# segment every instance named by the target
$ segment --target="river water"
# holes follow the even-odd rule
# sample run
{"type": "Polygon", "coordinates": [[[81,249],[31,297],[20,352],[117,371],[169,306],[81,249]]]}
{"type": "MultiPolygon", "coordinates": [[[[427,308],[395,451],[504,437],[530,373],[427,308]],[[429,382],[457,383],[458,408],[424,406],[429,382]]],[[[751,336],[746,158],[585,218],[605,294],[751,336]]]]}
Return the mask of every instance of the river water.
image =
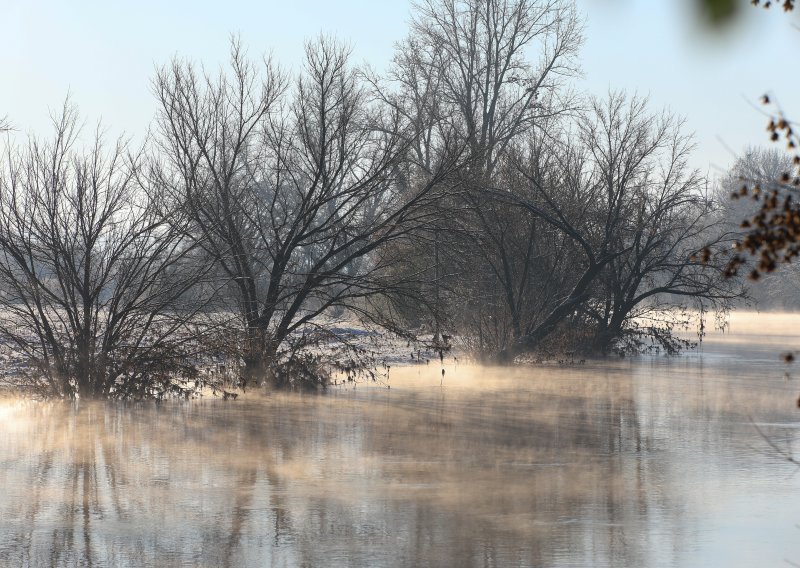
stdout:
{"type": "Polygon", "coordinates": [[[654,356],[532,368],[473,367],[446,360],[443,381],[438,364],[392,369],[386,386],[334,387],[328,394],[252,396],[240,400],[121,404],[7,401],[0,403],[0,565],[17,566],[673,566],[778,566],[800,561],[800,467],[783,458],[798,443],[800,378],[787,380],[780,353],[800,347],[800,317],[788,315],[733,316],[730,334],[711,334],[697,352],[674,358],[654,356]]]}

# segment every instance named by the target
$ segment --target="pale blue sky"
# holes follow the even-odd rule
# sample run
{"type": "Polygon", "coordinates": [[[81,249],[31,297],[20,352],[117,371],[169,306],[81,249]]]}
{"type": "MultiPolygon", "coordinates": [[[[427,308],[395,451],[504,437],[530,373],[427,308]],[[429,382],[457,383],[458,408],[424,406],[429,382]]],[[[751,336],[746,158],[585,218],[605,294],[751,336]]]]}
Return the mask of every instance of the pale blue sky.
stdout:
{"type": "MultiPolygon", "coordinates": [[[[49,108],[58,108],[68,92],[90,124],[101,118],[112,133],[124,131],[137,136],[145,131],[155,108],[148,84],[156,65],[165,63],[177,53],[215,67],[227,58],[230,33],[239,33],[252,55],[271,51],[284,66],[298,66],[304,41],[324,30],[352,43],[356,61],[366,61],[380,70],[388,64],[395,43],[405,35],[410,8],[407,0],[230,0],[226,2],[130,0],[0,0],[0,116],[6,114],[20,131],[47,132],[49,108]]],[[[772,13],[745,7],[747,18],[721,37],[700,31],[689,10],[689,0],[578,0],[578,7],[586,19],[586,41],[582,51],[583,78],[575,82],[577,88],[602,95],[610,88],[649,94],[654,108],[665,106],[686,117],[688,128],[697,134],[696,165],[712,174],[726,167],[747,144],[765,142],[764,119],[753,106],[766,90],[774,93],[791,116],[800,117],[800,79],[792,63],[800,52],[800,31],[792,25],[798,20],[773,9],[772,13]]]]}

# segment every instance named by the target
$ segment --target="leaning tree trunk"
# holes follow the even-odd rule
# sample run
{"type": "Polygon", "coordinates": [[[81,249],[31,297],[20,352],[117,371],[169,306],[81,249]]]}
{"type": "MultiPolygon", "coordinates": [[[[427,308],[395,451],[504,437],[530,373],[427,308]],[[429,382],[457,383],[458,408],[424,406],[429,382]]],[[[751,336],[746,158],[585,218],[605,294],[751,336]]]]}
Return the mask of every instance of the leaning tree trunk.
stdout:
{"type": "Polygon", "coordinates": [[[500,364],[511,364],[518,355],[536,348],[542,340],[546,338],[556,327],[586,299],[588,289],[590,285],[608,261],[604,259],[590,265],[585,271],[568,296],[550,312],[538,326],[528,333],[518,338],[508,347],[500,351],[495,357],[495,361],[500,364]]]}

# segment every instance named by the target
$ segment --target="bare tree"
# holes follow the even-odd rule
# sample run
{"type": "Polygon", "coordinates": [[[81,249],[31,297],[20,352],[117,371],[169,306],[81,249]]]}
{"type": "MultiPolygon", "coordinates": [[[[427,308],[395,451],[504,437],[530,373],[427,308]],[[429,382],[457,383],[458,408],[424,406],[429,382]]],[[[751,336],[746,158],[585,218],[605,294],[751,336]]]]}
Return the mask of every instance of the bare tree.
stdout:
{"type": "Polygon", "coordinates": [[[147,192],[138,182],[142,154],[132,153],[122,139],[107,149],[99,130],[87,151],[76,150],[78,135],[77,114],[68,104],[54,120],[55,134],[50,142],[32,138],[23,149],[9,146],[0,173],[0,307],[0,336],[6,347],[21,356],[28,386],[49,395],[76,397],[124,397],[161,396],[168,392],[184,392],[185,381],[195,377],[188,337],[197,330],[189,329],[193,310],[181,302],[193,279],[175,276],[190,251],[167,222],[167,216],[178,213],[162,211],[160,196],[147,192]]]}
{"type": "Polygon", "coordinates": [[[705,180],[687,166],[687,157],[691,150],[690,139],[682,135],[677,127],[671,131],[657,170],[647,177],[635,198],[631,199],[626,214],[628,226],[623,234],[628,246],[617,244],[626,251],[608,263],[593,290],[592,299],[580,308],[588,316],[595,335],[593,349],[604,353],[613,348],[635,351],[646,345],[648,338],[655,347],[672,353],[684,345],[672,332],[676,324],[686,323],[688,310],[703,313],[713,310],[720,320],[745,294],[740,280],[725,278],[725,271],[734,236],[725,226],[717,201],[704,190],[705,180]]]}
{"type": "Polygon", "coordinates": [[[577,52],[582,42],[582,28],[572,3],[559,0],[423,0],[415,3],[410,36],[400,47],[407,55],[397,57],[395,74],[405,85],[425,77],[423,93],[432,92],[436,105],[427,104],[415,111],[434,112],[454,126],[468,143],[473,160],[472,170],[491,175],[509,143],[517,137],[552,116],[562,114],[574,108],[575,100],[566,87],[566,81],[578,73],[577,52]]]}
{"type": "Polygon", "coordinates": [[[536,345],[566,320],[577,316],[591,304],[593,326],[608,326],[602,337],[618,337],[617,320],[623,329],[645,305],[652,306],[656,298],[691,296],[721,301],[734,294],[717,280],[719,269],[688,258],[708,244],[699,237],[712,234],[704,216],[714,204],[699,195],[704,181],[685,165],[690,144],[674,118],[649,114],[645,100],[613,94],[605,101],[590,100],[586,111],[579,110],[579,101],[568,89],[568,80],[578,72],[576,57],[581,41],[581,25],[571,4],[557,1],[511,0],[427,0],[416,3],[410,36],[399,48],[389,82],[400,87],[384,98],[407,116],[417,135],[413,156],[422,165],[435,153],[440,132],[454,132],[466,143],[472,160],[461,170],[463,191],[438,205],[449,213],[430,233],[434,246],[424,247],[436,268],[436,291],[447,289],[453,318],[466,334],[478,335],[482,353],[494,349],[504,360],[536,345]],[[609,286],[624,298],[607,320],[595,309],[609,286]],[[658,222],[658,235],[641,236],[658,222]]]}
{"type": "MultiPolygon", "coordinates": [[[[647,110],[646,100],[612,93],[606,100],[594,99],[590,109],[553,145],[554,136],[549,137],[544,151],[541,140],[532,137],[511,156],[511,164],[520,174],[519,181],[507,175],[507,188],[486,190],[497,199],[519,206],[572,241],[569,275],[561,281],[561,292],[539,318],[526,324],[525,331],[504,353],[505,358],[535,346],[562,322],[582,312],[593,318],[605,345],[624,334],[625,327],[643,307],[652,308],[656,298],[692,297],[722,304],[738,296],[733,283],[725,284],[720,264],[703,264],[703,249],[725,241],[714,228],[717,217],[709,215],[714,203],[703,196],[704,180],[686,164],[691,140],[681,133],[681,123],[668,114],[654,115],[647,110]]],[[[500,278],[506,288],[508,278],[500,278]]]]}
{"type": "MultiPolygon", "coordinates": [[[[577,52],[582,40],[580,23],[572,3],[558,0],[426,0],[415,3],[409,37],[398,46],[394,64],[380,90],[386,101],[406,117],[414,132],[411,158],[424,169],[433,158],[442,154],[440,140],[455,137],[468,147],[469,161],[461,171],[460,191],[437,203],[440,214],[427,229],[425,237],[417,251],[432,280],[431,294],[443,301],[442,290],[446,290],[456,306],[478,306],[461,312],[469,318],[455,317],[454,323],[462,327],[468,320],[482,326],[475,318],[475,314],[491,314],[492,327],[503,335],[496,312],[487,307],[493,287],[483,273],[514,271],[502,246],[513,246],[531,234],[523,229],[524,237],[506,217],[512,213],[506,205],[480,192],[485,185],[497,186],[497,169],[516,140],[532,132],[544,135],[555,118],[575,111],[577,100],[567,88],[567,81],[578,72],[577,52]],[[471,251],[481,251],[477,259],[471,251]]],[[[522,268],[513,287],[517,290],[526,288],[529,270],[522,268]]],[[[511,309],[513,333],[521,334],[517,304],[511,309]]],[[[438,308],[434,314],[436,332],[443,310],[438,308]]],[[[518,302],[506,293],[506,301],[518,302]]],[[[527,241],[520,246],[530,251],[527,241]]]]}
{"type": "MultiPolygon", "coordinates": [[[[785,198],[795,192],[794,188],[782,181],[783,175],[794,168],[791,155],[776,148],[760,148],[754,147],[745,151],[726,175],[721,178],[716,197],[721,206],[720,214],[727,230],[734,234],[737,242],[755,244],[750,234],[755,227],[758,232],[763,229],[758,223],[765,223],[768,218],[766,214],[762,216],[763,204],[759,195],[772,195],[775,191],[776,203],[782,203],[785,198]],[[742,195],[742,187],[759,188],[759,194],[754,197],[742,195]]],[[[740,250],[736,257],[737,270],[751,275],[751,279],[758,275],[758,285],[749,286],[749,294],[760,308],[796,309],[800,281],[797,264],[786,263],[780,269],[759,271],[758,266],[763,260],[762,255],[744,256],[740,250]],[[744,266],[749,269],[741,271],[744,266]]],[[[763,268],[777,267],[777,259],[773,257],[771,266],[768,256],[763,268]]],[[[733,278],[731,265],[727,273],[733,278]]]]}
{"type": "Polygon", "coordinates": [[[160,181],[192,217],[185,233],[208,253],[227,279],[245,331],[244,359],[248,381],[266,379],[281,387],[288,379],[273,372],[286,345],[306,336],[301,333],[332,308],[345,307],[364,316],[375,316],[369,309],[369,300],[399,289],[391,259],[377,254],[385,244],[405,238],[424,221],[433,193],[454,163],[439,157],[428,172],[409,173],[402,165],[412,136],[401,114],[375,102],[348,60],[348,50],[334,40],[323,38],[307,45],[304,71],[293,86],[268,59],[261,72],[248,60],[237,42],[233,42],[230,74],[199,74],[190,63],[178,61],[160,70],[153,85],[160,104],[160,143],[167,159],[160,181]]]}

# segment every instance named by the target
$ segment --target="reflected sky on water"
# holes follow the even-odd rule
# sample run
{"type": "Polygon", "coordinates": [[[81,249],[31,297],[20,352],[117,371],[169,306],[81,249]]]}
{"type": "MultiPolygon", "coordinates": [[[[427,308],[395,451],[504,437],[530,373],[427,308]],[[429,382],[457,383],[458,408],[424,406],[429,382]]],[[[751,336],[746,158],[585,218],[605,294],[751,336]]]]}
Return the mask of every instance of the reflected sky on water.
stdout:
{"type": "Polygon", "coordinates": [[[734,317],[730,334],[709,336],[699,351],[679,358],[650,357],[593,361],[569,367],[503,368],[474,367],[447,361],[443,386],[438,365],[391,369],[390,388],[362,385],[321,395],[249,396],[240,400],[125,404],[6,401],[0,405],[0,561],[9,566],[540,566],[754,566],[800,562],[800,469],[786,462],[762,437],[763,432],[781,451],[791,452],[800,428],[800,379],[786,381],[780,353],[800,346],[800,316],[734,317]]]}

